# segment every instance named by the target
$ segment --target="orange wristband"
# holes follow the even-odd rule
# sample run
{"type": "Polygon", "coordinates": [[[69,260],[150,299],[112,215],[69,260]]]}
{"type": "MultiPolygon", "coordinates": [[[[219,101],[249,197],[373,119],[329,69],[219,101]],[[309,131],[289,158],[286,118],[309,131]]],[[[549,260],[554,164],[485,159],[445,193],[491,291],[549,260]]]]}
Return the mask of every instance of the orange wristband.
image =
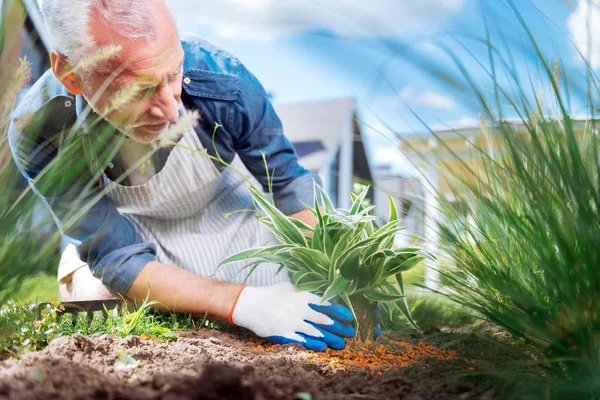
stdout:
{"type": "Polygon", "coordinates": [[[228,316],[228,322],[232,325],[234,325],[233,320],[233,313],[238,301],[241,294],[245,287],[249,285],[245,284],[244,284],[238,293],[232,306],[228,316]]]}

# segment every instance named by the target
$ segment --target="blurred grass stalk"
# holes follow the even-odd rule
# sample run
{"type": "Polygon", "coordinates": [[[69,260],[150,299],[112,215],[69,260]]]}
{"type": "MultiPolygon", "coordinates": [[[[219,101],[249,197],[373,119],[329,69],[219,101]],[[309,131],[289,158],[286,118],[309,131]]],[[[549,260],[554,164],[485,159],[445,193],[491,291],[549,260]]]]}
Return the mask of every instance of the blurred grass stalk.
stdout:
{"type": "MultiPolygon", "coordinates": [[[[70,234],[76,229],[77,223],[110,190],[152,157],[157,148],[150,152],[127,170],[110,185],[98,185],[104,171],[113,160],[125,138],[88,107],[79,115],[76,123],[70,128],[56,134],[61,145],[58,151],[51,146],[45,148],[49,140],[42,140],[34,134],[44,131],[47,116],[42,113],[22,116],[18,121],[12,121],[17,129],[25,133],[17,144],[19,155],[27,162],[37,154],[54,154],[48,166],[31,178],[30,186],[23,188],[23,181],[10,155],[7,137],[16,100],[29,78],[29,63],[19,58],[21,47],[21,32],[26,16],[24,8],[20,0],[7,0],[0,3],[0,101],[0,306],[14,294],[25,279],[41,272],[55,273],[58,262],[61,233],[70,234]],[[45,217],[38,221],[33,217],[43,205],[31,188],[43,196],[55,215],[44,213],[45,217]],[[61,229],[53,229],[50,234],[40,236],[40,229],[55,225],[54,219],[59,220],[61,229]],[[94,131],[94,135],[78,135],[84,124],[94,131]]],[[[107,113],[132,101],[142,101],[152,93],[140,93],[139,84],[134,82],[109,99],[107,113]]],[[[85,58],[83,63],[75,66],[74,71],[81,72],[116,55],[121,49],[113,46],[101,49],[85,58]]],[[[172,136],[194,121],[186,117],[172,128],[172,136]]],[[[102,88],[93,97],[105,95],[102,88]]],[[[102,87],[108,86],[108,79],[102,87]]]]}
{"type": "Polygon", "coordinates": [[[10,116],[20,91],[28,83],[30,66],[27,60],[19,59],[20,51],[20,32],[25,19],[25,10],[21,2],[8,0],[1,3],[0,13],[0,189],[0,304],[15,291],[26,276],[31,275],[43,269],[45,263],[51,256],[48,246],[40,245],[36,237],[22,233],[24,224],[32,219],[37,204],[31,196],[26,197],[18,208],[10,211],[18,194],[19,174],[11,158],[7,137],[10,116]]]}

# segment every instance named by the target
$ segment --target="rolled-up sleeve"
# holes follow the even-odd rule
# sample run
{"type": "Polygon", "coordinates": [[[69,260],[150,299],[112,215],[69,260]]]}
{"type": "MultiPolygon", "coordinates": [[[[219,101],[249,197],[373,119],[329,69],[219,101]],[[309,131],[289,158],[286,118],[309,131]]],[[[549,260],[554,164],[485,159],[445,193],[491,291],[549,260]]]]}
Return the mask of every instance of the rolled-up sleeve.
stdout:
{"type": "Polygon", "coordinates": [[[316,174],[310,173],[296,178],[289,183],[274,194],[276,207],[284,213],[289,215],[302,210],[306,208],[305,204],[311,206],[314,204],[314,196],[315,184],[322,186],[321,178],[316,174]]]}
{"type": "Polygon", "coordinates": [[[285,214],[291,214],[305,209],[305,204],[314,204],[314,183],[321,184],[319,176],[307,170],[299,164],[298,157],[292,144],[284,134],[282,124],[273,107],[264,89],[256,77],[243,67],[240,76],[240,89],[237,99],[232,108],[229,130],[234,137],[234,148],[248,169],[260,183],[265,191],[268,189],[270,180],[276,206],[285,214]],[[264,153],[269,171],[268,175],[263,158],[264,153]]]}
{"type": "MultiPolygon", "coordinates": [[[[108,197],[104,196],[87,211],[84,216],[63,232],[66,238],[76,245],[81,259],[88,264],[93,275],[100,279],[102,283],[114,291],[122,295],[126,294],[136,278],[147,263],[156,260],[156,247],[154,243],[142,242],[133,224],[121,215],[108,197]]],[[[63,206],[55,206],[52,211],[61,210],[63,206]]]]}

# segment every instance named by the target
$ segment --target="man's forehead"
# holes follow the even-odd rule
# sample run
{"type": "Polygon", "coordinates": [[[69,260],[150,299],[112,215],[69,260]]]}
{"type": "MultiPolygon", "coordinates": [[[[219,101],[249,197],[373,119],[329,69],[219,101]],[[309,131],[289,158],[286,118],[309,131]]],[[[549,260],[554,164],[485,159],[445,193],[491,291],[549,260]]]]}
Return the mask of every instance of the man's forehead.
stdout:
{"type": "MultiPolygon", "coordinates": [[[[131,52],[127,52],[127,48],[123,48],[121,52],[115,56],[107,60],[98,63],[95,67],[96,72],[107,74],[111,74],[117,71],[119,76],[129,76],[147,80],[151,80],[155,77],[159,77],[166,73],[171,73],[183,65],[184,55],[183,51],[169,52],[165,52],[157,56],[152,55],[146,56],[143,54],[137,54],[133,58],[131,52]]],[[[144,45],[151,46],[151,43],[141,43],[138,45],[144,45]]]]}

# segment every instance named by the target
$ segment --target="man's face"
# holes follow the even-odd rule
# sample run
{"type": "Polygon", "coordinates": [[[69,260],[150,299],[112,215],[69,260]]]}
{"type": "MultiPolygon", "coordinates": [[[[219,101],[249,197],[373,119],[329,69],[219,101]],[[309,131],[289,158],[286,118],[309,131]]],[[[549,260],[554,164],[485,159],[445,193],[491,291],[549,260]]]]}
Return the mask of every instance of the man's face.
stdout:
{"type": "Polygon", "coordinates": [[[99,19],[93,19],[91,23],[92,33],[99,47],[118,45],[123,47],[117,56],[91,68],[85,79],[81,83],[82,93],[92,108],[117,128],[138,142],[149,143],[159,139],[168,129],[168,124],[178,119],[178,104],[181,98],[183,65],[184,54],[175,24],[166,8],[153,10],[157,13],[159,34],[149,40],[141,40],[122,37],[99,19]],[[130,99],[123,103],[121,99],[130,99]],[[120,71],[115,77],[115,71],[120,71]],[[106,84],[106,89],[101,89],[106,84]]]}

